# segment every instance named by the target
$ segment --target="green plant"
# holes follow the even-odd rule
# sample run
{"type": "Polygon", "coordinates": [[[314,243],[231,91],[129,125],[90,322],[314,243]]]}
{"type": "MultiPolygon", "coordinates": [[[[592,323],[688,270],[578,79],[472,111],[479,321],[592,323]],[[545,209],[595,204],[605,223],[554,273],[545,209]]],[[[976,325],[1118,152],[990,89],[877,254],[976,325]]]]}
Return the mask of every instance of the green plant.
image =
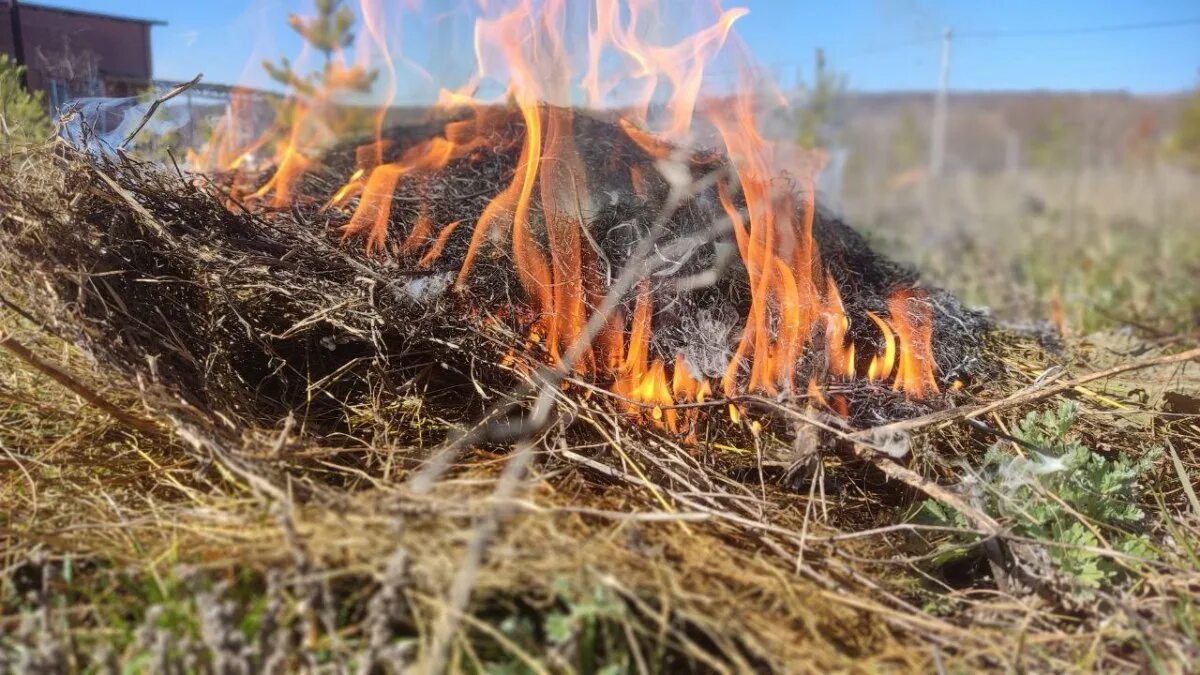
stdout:
{"type": "MultiPolygon", "coordinates": [[[[1103,457],[1086,447],[1072,430],[1076,419],[1076,406],[1069,401],[1050,411],[1028,413],[1012,433],[1028,449],[1024,455],[1012,455],[999,444],[990,447],[977,474],[984,511],[1008,526],[1015,535],[1045,543],[1047,557],[1057,570],[1070,576],[1084,591],[1113,585],[1123,578],[1131,557],[1145,559],[1154,556],[1148,536],[1134,532],[1146,516],[1137,503],[1138,483],[1162,452],[1160,448],[1148,448],[1136,460],[1123,454],[1114,460],[1103,457]],[[1104,549],[1124,555],[1108,555],[1104,549]]],[[[969,529],[969,524],[959,512],[927,499],[918,506],[917,519],[933,524],[969,529]]],[[[939,563],[978,553],[976,547],[964,546],[964,539],[957,537],[944,543],[939,563]]]]}
{"type": "Polygon", "coordinates": [[[289,15],[288,24],[311,48],[323,56],[323,65],[318,69],[306,73],[284,56],[276,62],[264,60],[262,65],[268,76],[288,89],[291,95],[278,99],[269,99],[273,109],[277,138],[292,138],[292,145],[307,151],[332,140],[328,135],[331,130],[338,136],[368,131],[377,119],[377,113],[371,108],[342,104],[345,94],[369,92],[378,76],[378,70],[371,70],[342,58],[344,50],[352,46],[356,38],[353,28],[355,21],[355,13],[340,0],[315,0],[316,15],[309,17],[289,15]]]}
{"type": "Polygon", "coordinates": [[[916,116],[911,110],[906,110],[900,118],[898,127],[891,137],[888,150],[887,159],[892,171],[897,173],[921,166],[926,160],[928,144],[916,116]]]}
{"type": "Polygon", "coordinates": [[[355,20],[354,13],[339,0],[316,0],[316,17],[304,18],[293,14],[288,17],[289,24],[301,37],[324,57],[324,65],[322,71],[305,74],[299,73],[288,58],[281,58],[278,64],[266,60],[262,64],[268,75],[279,83],[291,88],[301,96],[309,97],[332,94],[334,90],[365,91],[370,89],[378,73],[359,66],[340,67],[333,58],[334,54],[352,45],[355,37],[352,30],[355,20]]]}
{"type": "Polygon", "coordinates": [[[845,77],[828,68],[823,50],[817,49],[815,57],[815,72],[813,85],[804,103],[798,110],[798,125],[797,142],[802,148],[811,149],[828,145],[829,124],[833,121],[835,104],[846,88],[845,77]]]}
{"type": "Polygon", "coordinates": [[[1041,119],[1033,132],[1028,144],[1028,158],[1032,166],[1043,168],[1060,169],[1076,168],[1078,161],[1078,151],[1079,142],[1076,131],[1069,121],[1064,106],[1056,105],[1050,114],[1041,119]]]}
{"type": "MultiPolygon", "coordinates": [[[[559,655],[559,661],[574,672],[601,675],[629,672],[635,666],[631,651],[637,647],[630,644],[631,634],[627,631],[630,620],[626,607],[617,596],[603,586],[594,586],[589,593],[577,593],[563,578],[555,581],[556,601],[548,610],[531,615],[509,617],[499,624],[501,631],[516,643],[525,645],[534,653],[549,650],[559,655]]],[[[528,672],[523,664],[506,654],[502,659],[489,665],[490,672],[528,672]]]]}
{"type": "Polygon", "coordinates": [[[0,146],[7,146],[13,143],[25,143],[48,137],[52,130],[46,114],[41,92],[30,93],[23,87],[21,82],[25,67],[17,65],[6,55],[0,53],[0,146]]]}

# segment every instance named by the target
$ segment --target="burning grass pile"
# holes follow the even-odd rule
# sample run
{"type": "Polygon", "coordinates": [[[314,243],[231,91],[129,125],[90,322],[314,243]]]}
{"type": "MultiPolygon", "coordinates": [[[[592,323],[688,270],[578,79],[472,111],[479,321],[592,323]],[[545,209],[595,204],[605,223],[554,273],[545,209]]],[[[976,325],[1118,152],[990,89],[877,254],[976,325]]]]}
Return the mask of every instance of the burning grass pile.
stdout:
{"type": "MultiPolygon", "coordinates": [[[[98,159],[61,146],[4,158],[0,171],[0,273],[8,376],[0,382],[0,447],[4,447],[4,657],[10,667],[81,670],[131,662],[162,670],[368,672],[422,668],[666,672],[984,666],[1057,668],[1078,664],[1099,643],[1092,667],[1184,662],[1197,654],[1185,635],[1200,577],[1186,542],[1198,532],[1188,471],[1196,469],[1191,427],[1138,424],[1133,415],[1180,424],[1140,402],[1053,371],[1072,362],[999,330],[943,292],[927,289],[938,395],[915,398],[862,375],[870,358],[812,352],[798,378],[825,378],[803,396],[737,390],[676,405],[631,398],[584,372],[551,368],[558,347],[531,315],[519,264],[503,253],[480,255],[466,289],[453,289],[473,239],[470,227],[413,238],[419,222],[476,222],[518,165],[516,143],[417,179],[396,180],[391,209],[362,228],[326,202],[353,151],[337,148],[278,209],[257,203],[229,181],[122,158],[98,159]],[[1156,472],[1154,497],[1133,495],[1131,479],[1121,481],[1108,498],[1135,500],[1147,515],[1119,525],[1143,546],[1127,547],[1104,516],[1073,502],[1053,516],[1083,523],[1080,538],[1053,540],[981,496],[993,485],[955,485],[989,445],[1027,454],[1062,448],[1162,449],[1139,472],[1156,472]],[[1010,424],[1010,417],[1057,393],[1090,404],[1054,436],[1010,424]],[[345,231],[375,241],[372,255],[341,239],[345,231]],[[1071,571],[1095,562],[1104,584],[1071,571]],[[1065,563],[1062,548],[1096,557],[1065,563]]],[[[576,132],[609,143],[578,143],[586,164],[616,162],[645,183],[599,186],[589,198],[612,200],[585,228],[615,287],[632,260],[646,263],[611,302],[636,325],[640,304],[652,297],[655,332],[645,340],[649,356],[668,363],[680,353],[695,372],[719,381],[738,339],[729,325],[754,310],[745,274],[728,273],[694,288],[678,283],[720,266],[722,242],[735,247],[730,230],[709,234],[723,210],[715,182],[679,201],[651,158],[606,123],[577,116],[576,132]]],[[[917,288],[915,275],[875,255],[851,229],[819,211],[812,231],[854,330],[842,343],[885,348],[872,314],[886,317],[894,288],[917,288]]],[[[1194,354],[1166,344],[1146,357],[1164,388],[1194,354]]],[[[687,158],[689,185],[724,171],[719,156],[687,158]]],[[[434,132],[408,129],[391,134],[397,155],[434,132]]]]}
{"type": "MultiPolygon", "coordinates": [[[[695,389],[735,399],[741,394],[808,388],[830,393],[842,415],[866,427],[946,404],[937,394],[998,373],[984,355],[988,322],[941,290],[920,288],[915,273],[876,255],[857,234],[785,185],[775,205],[795,208],[795,215],[746,229],[747,195],[733,194],[732,170],[717,153],[641,147],[618,125],[577,114],[570,120],[579,164],[590,168],[574,206],[547,206],[561,198],[545,184],[573,178],[543,173],[541,199],[510,200],[525,131],[520,114],[494,111],[447,125],[393,129],[375,161],[361,158],[379,144],[345,144],[285,187],[283,167],[257,174],[252,193],[236,175],[208,180],[126,160],[97,169],[133,210],[114,220],[107,202],[79,201],[77,220],[105,224],[52,237],[68,265],[112,275],[120,306],[92,300],[77,308],[97,328],[120,326],[101,342],[118,345],[126,367],[154,353],[164,378],[205,399],[202,405],[269,417],[295,411],[312,424],[366,399],[383,378],[397,383],[436,362],[435,391],[453,390],[457,409],[476,387],[512,386],[535,362],[564,363],[573,375],[612,390],[603,396],[660,416],[678,404],[703,404],[695,389]],[[436,169],[420,170],[420,159],[455,138],[454,126],[468,124],[476,151],[459,153],[436,169]],[[802,259],[777,282],[775,269],[763,274],[759,253],[802,259]],[[336,189],[334,180],[365,161],[384,162],[374,170],[336,189]],[[172,347],[156,345],[170,332],[179,337],[172,347]],[[790,247],[771,240],[798,237],[790,247]]],[[[21,260],[42,258],[46,240],[30,241],[21,260]]],[[[96,169],[67,180],[95,182],[96,169]]]]}

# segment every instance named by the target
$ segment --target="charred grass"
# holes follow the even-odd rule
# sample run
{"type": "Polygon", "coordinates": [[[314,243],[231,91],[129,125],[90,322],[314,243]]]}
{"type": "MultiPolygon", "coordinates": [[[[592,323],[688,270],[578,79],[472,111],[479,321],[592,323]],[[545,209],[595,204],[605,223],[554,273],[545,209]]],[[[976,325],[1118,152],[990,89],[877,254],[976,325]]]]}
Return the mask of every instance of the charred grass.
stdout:
{"type": "MultiPolygon", "coordinates": [[[[241,258],[160,216],[174,209],[208,212],[216,228],[228,212],[207,186],[173,192],[175,202],[149,211],[129,187],[60,148],[5,157],[0,168],[0,290],[0,542],[0,667],[23,672],[345,672],[397,672],[408,667],[493,672],[650,672],[890,670],[1184,670],[1197,659],[1200,577],[1198,377],[1193,363],[1141,368],[1000,408],[969,421],[952,415],[903,434],[911,450],[898,462],[852,451],[835,419],[800,403],[758,409],[761,431],[733,425],[717,410],[694,445],[631,420],[599,394],[560,389],[549,425],[509,442],[470,433],[503,403],[524,411],[534,399],[487,377],[495,369],[534,380],[538,371],[470,355],[504,353],[504,341],[448,319],[443,352],[415,353],[425,336],[377,328],[386,285],[371,267],[351,269],[351,283],[288,285],[287,262],[337,255],[335,247],[298,251],[245,234],[241,258]],[[1113,521],[1055,493],[1032,491],[1028,508],[1048,508],[1067,528],[1077,523],[1092,539],[1032,535],[1022,511],[990,512],[988,492],[1006,486],[981,468],[987,450],[1027,458],[1050,451],[1056,436],[1029,437],[1018,424],[1030,413],[1056,412],[1066,400],[1076,407],[1072,423],[1056,437],[1104,459],[1152,457],[1127,492],[1116,496],[1144,513],[1136,522],[1113,521]],[[203,290],[188,283],[137,288],[95,233],[145,242],[146,255],[178,245],[216,271],[261,267],[256,291],[241,277],[216,274],[203,290]],[[929,522],[919,513],[929,500],[949,509],[965,503],[997,521],[929,522]],[[1118,570],[1097,586],[1060,561],[1067,549],[1118,570]],[[368,352],[342,341],[343,334],[367,335],[368,352]],[[1145,538],[1135,552],[1118,547],[1123,535],[1145,538]],[[403,352],[404,368],[379,366],[403,352]],[[206,319],[173,321],[182,310],[206,319]],[[922,479],[898,479],[894,465],[922,479]],[[308,310],[278,317],[279,306],[308,310]]],[[[1130,330],[1053,341],[1002,329],[988,343],[989,354],[1003,369],[956,395],[960,407],[992,401],[1103,369],[1181,352],[1196,345],[1186,333],[1149,336],[1130,330]]]]}

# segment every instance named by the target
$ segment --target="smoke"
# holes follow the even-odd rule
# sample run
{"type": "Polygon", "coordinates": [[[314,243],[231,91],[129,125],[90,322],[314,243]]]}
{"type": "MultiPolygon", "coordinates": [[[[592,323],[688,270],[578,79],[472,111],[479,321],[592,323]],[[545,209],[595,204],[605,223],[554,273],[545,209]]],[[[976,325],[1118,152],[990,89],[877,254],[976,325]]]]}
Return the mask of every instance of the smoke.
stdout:
{"type": "Polygon", "coordinates": [[[59,135],[78,149],[98,157],[113,157],[118,149],[135,152],[152,150],[165,143],[170,144],[170,134],[191,128],[192,116],[186,104],[162,103],[151,113],[155,101],[139,97],[111,98],[90,97],[71,100],[63,106],[58,128],[59,135]]]}

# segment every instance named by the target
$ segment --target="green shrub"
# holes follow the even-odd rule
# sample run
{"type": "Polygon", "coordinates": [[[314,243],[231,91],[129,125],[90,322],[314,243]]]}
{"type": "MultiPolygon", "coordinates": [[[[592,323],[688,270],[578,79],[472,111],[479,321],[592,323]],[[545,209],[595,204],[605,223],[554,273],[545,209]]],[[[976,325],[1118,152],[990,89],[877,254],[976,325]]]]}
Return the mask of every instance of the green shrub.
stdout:
{"type": "MultiPolygon", "coordinates": [[[[612,675],[633,671],[634,662],[629,641],[632,635],[627,629],[629,622],[628,610],[619,597],[605,587],[597,585],[588,592],[575,591],[563,578],[554,582],[557,596],[555,603],[541,612],[505,618],[499,625],[500,631],[510,640],[534,654],[552,649],[571,672],[600,675],[612,675]]],[[[489,658],[488,672],[504,674],[530,672],[526,666],[506,651],[493,654],[480,653],[489,658]]],[[[663,672],[658,664],[651,664],[651,672],[663,672]]]]}
{"type": "MultiPolygon", "coordinates": [[[[1068,401],[1054,411],[1028,413],[1012,433],[1027,447],[1038,448],[1046,452],[1027,450],[1024,456],[1013,455],[998,444],[988,449],[977,475],[983,509],[1019,536],[1045,542],[1046,555],[1057,570],[1072,577],[1083,590],[1104,588],[1121,580],[1130,563],[1118,561],[1119,557],[1103,553],[1103,548],[1144,559],[1154,556],[1147,535],[1135,533],[1146,516],[1137,503],[1138,483],[1161,453],[1161,448],[1149,448],[1136,460],[1123,454],[1112,461],[1088,449],[1072,431],[1076,416],[1076,406],[1068,401]]],[[[927,523],[969,529],[970,525],[960,513],[929,499],[918,506],[917,519],[927,523]]],[[[936,559],[941,563],[977,553],[976,547],[964,546],[965,538],[957,537],[943,544],[944,555],[936,559]]]]}
{"type": "Polygon", "coordinates": [[[0,53],[0,145],[20,144],[44,139],[51,134],[51,126],[46,114],[41,92],[31,94],[22,87],[21,82],[24,66],[19,66],[6,55],[0,53]]]}

